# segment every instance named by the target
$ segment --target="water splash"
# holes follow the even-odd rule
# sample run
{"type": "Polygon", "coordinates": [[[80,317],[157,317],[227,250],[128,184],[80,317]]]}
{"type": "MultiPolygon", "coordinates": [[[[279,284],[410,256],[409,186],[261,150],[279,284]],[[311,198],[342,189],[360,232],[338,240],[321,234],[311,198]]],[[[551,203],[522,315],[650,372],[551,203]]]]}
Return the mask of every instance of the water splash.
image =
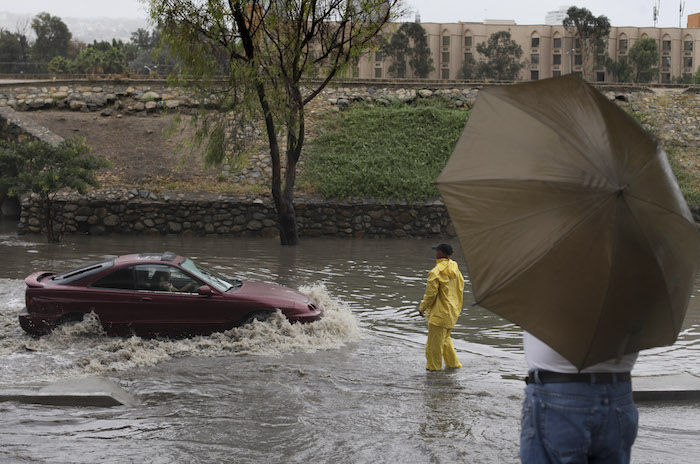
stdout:
{"type": "Polygon", "coordinates": [[[251,354],[269,356],[277,356],[299,351],[311,351],[333,349],[361,338],[356,318],[345,304],[331,296],[322,283],[301,287],[300,291],[313,297],[325,307],[325,315],[321,320],[307,324],[292,324],[278,311],[265,322],[256,321],[246,326],[219,333],[183,339],[145,339],[134,336],[129,338],[114,338],[105,336],[97,316],[93,314],[86,315],[82,321],[63,324],[46,336],[36,337],[26,335],[18,325],[17,313],[23,306],[24,282],[15,280],[0,279],[0,335],[0,377],[3,383],[22,383],[53,380],[61,378],[100,374],[150,366],[173,358],[193,356],[212,357],[251,354]]]}

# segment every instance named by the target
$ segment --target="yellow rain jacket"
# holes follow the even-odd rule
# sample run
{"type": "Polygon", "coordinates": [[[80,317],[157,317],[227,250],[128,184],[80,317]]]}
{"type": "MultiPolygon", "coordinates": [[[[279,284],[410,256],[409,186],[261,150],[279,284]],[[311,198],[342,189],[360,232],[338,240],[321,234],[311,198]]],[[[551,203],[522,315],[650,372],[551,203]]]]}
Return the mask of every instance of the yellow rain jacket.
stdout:
{"type": "Polygon", "coordinates": [[[439,258],[435,267],[429,273],[425,294],[420,306],[420,311],[425,313],[428,324],[450,329],[454,327],[462,309],[464,284],[464,280],[456,262],[446,258],[439,258]]]}

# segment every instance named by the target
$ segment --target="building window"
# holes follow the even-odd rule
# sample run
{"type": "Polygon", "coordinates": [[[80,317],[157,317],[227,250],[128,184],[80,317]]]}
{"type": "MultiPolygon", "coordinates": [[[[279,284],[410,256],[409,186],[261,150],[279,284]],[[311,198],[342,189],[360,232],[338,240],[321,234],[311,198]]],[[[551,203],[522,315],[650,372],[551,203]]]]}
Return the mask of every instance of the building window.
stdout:
{"type": "Polygon", "coordinates": [[[443,36],[442,39],[442,45],[443,47],[447,47],[450,46],[450,36],[443,36]]]}
{"type": "Polygon", "coordinates": [[[582,71],[575,71],[573,74],[577,77],[583,79],[583,75],[582,71]]]}
{"type": "Polygon", "coordinates": [[[574,64],[577,65],[582,65],[582,55],[580,54],[575,54],[574,57],[574,64]]]}
{"type": "Polygon", "coordinates": [[[671,51],[671,40],[663,40],[662,43],[662,51],[671,51]]]}
{"type": "Polygon", "coordinates": [[[556,49],[560,49],[562,46],[562,39],[560,38],[554,38],[553,41],[553,48],[556,49]]]}
{"type": "Polygon", "coordinates": [[[375,62],[382,62],[383,60],[383,56],[382,52],[375,52],[375,62]]]}
{"type": "Polygon", "coordinates": [[[555,77],[560,77],[561,75],[561,71],[553,71],[552,76],[555,77]]]}
{"type": "Polygon", "coordinates": [[[464,62],[471,62],[473,59],[473,54],[469,52],[465,52],[467,53],[464,53],[464,62]]]}
{"type": "Polygon", "coordinates": [[[628,40],[626,39],[620,39],[619,42],[619,52],[622,53],[626,53],[626,52],[628,48],[628,40]]]}
{"type": "Polygon", "coordinates": [[[670,73],[662,73],[661,75],[661,79],[662,83],[670,83],[671,81],[671,77],[670,73]]]}
{"type": "Polygon", "coordinates": [[[692,68],[693,66],[693,58],[691,57],[684,57],[683,60],[683,64],[685,68],[692,68]]]}
{"type": "Polygon", "coordinates": [[[553,65],[561,65],[562,59],[562,55],[560,54],[556,54],[554,55],[553,56],[553,65]]]}
{"type": "Polygon", "coordinates": [[[599,71],[600,72],[596,72],[596,82],[604,82],[605,80],[605,72],[599,71]]]}
{"type": "Polygon", "coordinates": [[[375,68],[375,78],[381,78],[382,76],[382,68],[378,67],[379,68],[375,68]]]}
{"type": "Polygon", "coordinates": [[[464,46],[467,47],[471,47],[472,45],[472,36],[465,36],[464,39],[464,46]]]}
{"type": "Polygon", "coordinates": [[[449,63],[450,59],[450,53],[448,52],[443,52],[442,55],[442,63],[449,63]]]}
{"type": "Polygon", "coordinates": [[[669,56],[663,56],[661,59],[661,65],[662,69],[669,69],[671,65],[671,57],[669,56]]]}
{"type": "Polygon", "coordinates": [[[581,47],[581,43],[579,38],[576,38],[574,44],[574,48],[576,49],[580,49],[581,47]]]}
{"type": "Polygon", "coordinates": [[[693,51],[693,41],[691,40],[687,41],[684,41],[684,51],[693,51]]]}
{"type": "Polygon", "coordinates": [[[539,45],[540,41],[539,37],[532,37],[531,40],[531,48],[539,48],[539,45]]]}
{"type": "Polygon", "coordinates": [[[446,80],[450,78],[450,72],[449,68],[442,68],[441,71],[441,78],[446,80]]]}
{"type": "Polygon", "coordinates": [[[539,80],[539,71],[535,70],[531,70],[530,75],[530,80],[533,81],[539,80]]]}
{"type": "Polygon", "coordinates": [[[531,54],[531,64],[535,65],[539,64],[539,54],[531,54]]]}

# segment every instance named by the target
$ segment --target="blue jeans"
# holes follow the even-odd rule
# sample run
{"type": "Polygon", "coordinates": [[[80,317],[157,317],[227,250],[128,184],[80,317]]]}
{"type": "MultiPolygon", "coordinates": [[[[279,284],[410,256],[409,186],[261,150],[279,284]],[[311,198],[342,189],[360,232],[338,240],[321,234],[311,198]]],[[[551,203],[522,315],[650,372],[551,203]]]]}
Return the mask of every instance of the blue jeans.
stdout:
{"type": "Polygon", "coordinates": [[[637,434],[638,413],[633,401],[631,382],[618,382],[605,384],[577,383],[564,383],[530,384],[526,387],[521,422],[520,456],[523,463],[629,463],[631,450],[637,434]]]}

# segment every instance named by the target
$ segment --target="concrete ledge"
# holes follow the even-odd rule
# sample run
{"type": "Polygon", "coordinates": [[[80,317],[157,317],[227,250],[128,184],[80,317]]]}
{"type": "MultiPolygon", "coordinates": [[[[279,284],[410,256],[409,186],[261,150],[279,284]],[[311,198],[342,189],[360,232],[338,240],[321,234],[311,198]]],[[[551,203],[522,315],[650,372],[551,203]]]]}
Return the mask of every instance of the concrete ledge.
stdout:
{"type": "Polygon", "coordinates": [[[113,381],[97,377],[62,381],[48,385],[36,391],[12,390],[0,390],[0,402],[15,402],[56,406],[101,407],[126,406],[134,406],[137,402],[132,396],[113,381]]]}
{"type": "Polygon", "coordinates": [[[690,374],[684,373],[684,374],[641,377],[633,377],[632,381],[633,387],[633,394],[635,402],[660,402],[683,401],[695,401],[700,400],[700,378],[690,374]]]}

